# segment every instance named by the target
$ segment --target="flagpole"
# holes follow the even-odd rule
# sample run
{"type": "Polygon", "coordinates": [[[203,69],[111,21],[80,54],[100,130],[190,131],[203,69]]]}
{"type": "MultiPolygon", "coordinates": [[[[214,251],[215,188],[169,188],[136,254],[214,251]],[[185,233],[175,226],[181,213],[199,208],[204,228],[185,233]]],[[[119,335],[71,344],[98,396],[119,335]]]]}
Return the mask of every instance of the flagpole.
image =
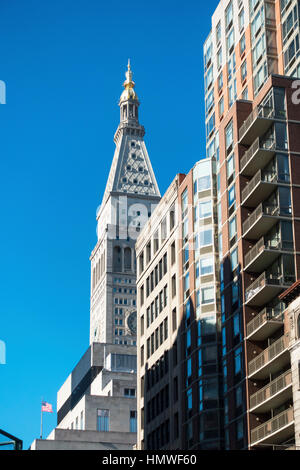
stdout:
{"type": "Polygon", "coordinates": [[[41,402],[41,426],[40,435],[40,439],[42,439],[43,427],[43,416],[42,405],[43,399],[41,402]]]}

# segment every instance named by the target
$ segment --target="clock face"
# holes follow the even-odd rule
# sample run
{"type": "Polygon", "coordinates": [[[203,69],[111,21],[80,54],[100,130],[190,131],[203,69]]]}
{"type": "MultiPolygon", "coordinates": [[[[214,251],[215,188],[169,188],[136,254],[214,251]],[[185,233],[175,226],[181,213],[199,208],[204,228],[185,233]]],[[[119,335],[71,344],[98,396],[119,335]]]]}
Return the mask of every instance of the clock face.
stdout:
{"type": "Polygon", "coordinates": [[[131,333],[135,335],[136,334],[137,326],[137,312],[135,311],[128,316],[127,323],[129,330],[130,328],[131,333]]]}

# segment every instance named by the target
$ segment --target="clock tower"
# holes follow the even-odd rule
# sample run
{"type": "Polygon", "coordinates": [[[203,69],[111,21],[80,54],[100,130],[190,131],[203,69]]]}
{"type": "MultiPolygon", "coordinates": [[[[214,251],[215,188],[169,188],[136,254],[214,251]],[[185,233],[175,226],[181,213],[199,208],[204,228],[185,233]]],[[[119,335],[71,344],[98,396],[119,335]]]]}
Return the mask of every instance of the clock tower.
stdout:
{"type": "Polygon", "coordinates": [[[116,147],[106,187],[101,205],[97,213],[97,231],[98,241],[91,255],[91,301],[90,324],[90,343],[96,342],[123,345],[136,345],[136,268],[135,243],[140,231],[160,199],[160,194],[144,140],[145,129],[139,122],[139,100],[136,92],[130,62],[128,66],[124,88],[119,101],[120,113],[120,122],[114,137],[116,147]]]}

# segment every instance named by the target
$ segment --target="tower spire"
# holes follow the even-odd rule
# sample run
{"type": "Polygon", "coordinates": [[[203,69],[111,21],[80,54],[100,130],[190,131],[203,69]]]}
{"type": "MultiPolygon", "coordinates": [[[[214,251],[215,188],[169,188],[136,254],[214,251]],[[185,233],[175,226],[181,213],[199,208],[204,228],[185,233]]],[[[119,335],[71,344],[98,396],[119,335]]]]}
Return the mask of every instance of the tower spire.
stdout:
{"type": "Polygon", "coordinates": [[[128,59],[127,71],[126,71],[125,75],[126,79],[123,84],[123,85],[125,89],[122,94],[120,98],[120,101],[119,105],[129,100],[130,100],[134,101],[138,103],[138,97],[134,89],[135,85],[135,83],[133,80],[133,72],[132,74],[130,59],[128,59]]]}

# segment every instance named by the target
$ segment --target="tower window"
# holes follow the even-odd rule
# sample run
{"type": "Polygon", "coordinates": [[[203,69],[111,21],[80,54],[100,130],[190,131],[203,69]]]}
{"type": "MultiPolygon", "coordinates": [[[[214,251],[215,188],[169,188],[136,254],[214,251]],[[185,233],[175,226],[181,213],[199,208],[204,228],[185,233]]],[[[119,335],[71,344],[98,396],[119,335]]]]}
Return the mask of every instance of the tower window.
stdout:
{"type": "Polygon", "coordinates": [[[126,183],[127,182],[127,178],[125,177],[122,178],[123,183],[126,183]]]}
{"type": "Polygon", "coordinates": [[[148,180],[145,180],[144,183],[146,185],[150,184],[149,183],[148,180]]]}
{"type": "Polygon", "coordinates": [[[134,152],[132,155],[132,159],[136,159],[136,154],[134,152]]]}
{"type": "Polygon", "coordinates": [[[131,147],[134,148],[135,146],[135,142],[133,140],[131,143],[131,147]]]}

